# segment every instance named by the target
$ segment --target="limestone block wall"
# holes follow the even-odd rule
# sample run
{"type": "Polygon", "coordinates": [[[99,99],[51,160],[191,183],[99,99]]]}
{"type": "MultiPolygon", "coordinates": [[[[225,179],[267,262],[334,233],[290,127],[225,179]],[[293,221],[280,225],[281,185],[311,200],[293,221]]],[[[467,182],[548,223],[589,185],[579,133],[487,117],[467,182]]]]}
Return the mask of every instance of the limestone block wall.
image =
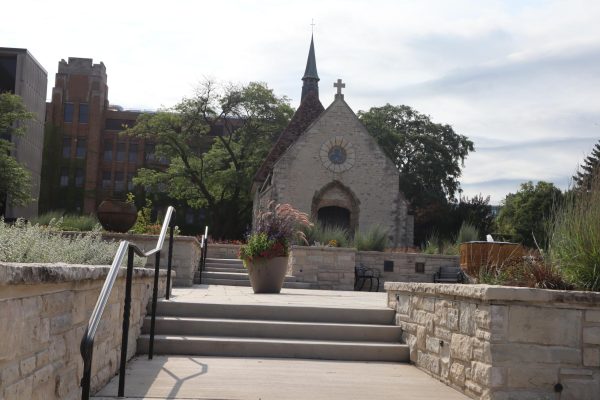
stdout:
{"type": "MultiPolygon", "coordinates": [[[[0,399],[79,399],[83,364],[79,349],[81,340],[109,268],[105,266],[54,264],[28,264],[0,263],[0,399]]],[[[100,389],[117,373],[119,366],[125,279],[123,269],[115,284],[96,335],[92,371],[92,392],[100,389]]],[[[146,311],[146,306],[152,294],[152,271],[137,267],[134,272],[128,353],[128,359],[135,354],[137,340],[146,311]]],[[[159,296],[164,296],[166,284],[166,272],[162,271],[159,281],[159,296]]]]}
{"type": "Polygon", "coordinates": [[[419,253],[400,253],[365,251],[358,251],[356,257],[356,264],[362,264],[370,268],[376,269],[380,271],[382,284],[380,285],[383,291],[383,282],[433,282],[433,274],[438,271],[440,266],[459,266],[459,256],[432,255],[419,253]],[[392,271],[384,271],[384,264],[387,260],[393,262],[392,271]],[[418,262],[423,264],[423,272],[419,272],[417,266],[418,262]]]}
{"type": "Polygon", "coordinates": [[[388,305],[396,310],[396,323],[402,327],[404,340],[410,347],[410,359],[416,366],[449,385],[476,399],[513,400],[545,399],[552,400],[590,400],[600,398],[600,293],[555,291],[549,290],[479,285],[460,285],[388,282],[385,287],[388,292],[388,305]]]}
{"type": "Polygon", "coordinates": [[[208,243],[208,252],[207,257],[212,258],[222,258],[237,259],[238,257],[239,250],[241,246],[234,244],[216,244],[208,243]]]}
{"type": "Polygon", "coordinates": [[[290,252],[289,261],[289,273],[296,277],[296,281],[310,283],[312,289],[345,290],[353,290],[354,284],[354,270],[356,253],[355,249],[347,248],[311,247],[293,246],[290,252]]]}
{"type": "MultiPolygon", "coordinates": [[[[194,274],[199,265],[200,259],[200,243],[195,237],[189,236],[174,236],[172,263],[172,270],[176,272],[174,275],[173,286],[180,287],[188,287],[193,285],[194,274]]],[[[116,233],[102,233],[103,239],[122,240],[127,240],[134,243],[142,248],[146,251],[153,249],[156,245],[159,235],[124,234],[116,233]]],[[[160,269],[167,269],[168,247],[168,237],[167,235],[160,257],[160,269]]],[[[155,260],[154,256],[147,258],[145,267],[150,268],[154,268],[155,260]]]]}

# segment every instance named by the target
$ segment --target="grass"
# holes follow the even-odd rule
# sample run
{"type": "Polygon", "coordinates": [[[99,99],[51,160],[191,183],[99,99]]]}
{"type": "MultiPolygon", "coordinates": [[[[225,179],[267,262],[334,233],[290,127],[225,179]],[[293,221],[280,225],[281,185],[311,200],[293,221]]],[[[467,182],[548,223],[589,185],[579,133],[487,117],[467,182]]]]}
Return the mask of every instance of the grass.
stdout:
{"type": "Polygon", "coordinates": [[[318,223],[316,223],[311,226],[303,228],[303,231],[307,242],[298,242],[298,244],[305,245],[323,245],[336,244],[332,247],[351,247],[351,241],[347,230],[336,226],[324,226],[318,223]]]}
{"type": "Polygon", "coordinates": [[[31,221],[32,225],[40,225],[47,226],[52,224],[54,229],[65,231],[91,231],[97,228],[99,225],[97,218],[93,215],[85,215],[65,214],[61,211],[52,211],[41,215],[31,221]]]}
{"type": "Polygon", "coordinates": [[[389,241],[388,236],[388,232],[382,229],[378,226],[374,226],[363,233],[357,232],[354,237],[354,246],[357,250],[362,251],[384,251],[388,247],[389,241]]]}
{"type": "Polygon", "coordinates": [[[585,290],[600,291],[600,174],[591,181],[591,190],[572,191],[566,198],[562,205],[555,208],[553,215],[548,224],[548,230],[549,244],[547,253],[555,266],[561,270],[567,280],[571,282],[579,289],[585,290]]]}
{"type": "MultiPolygon", "coordinates": [[[[60,222],[52,218],[47,226],[36,224],[27,223],[20,219],[14,224],[7,224],[0,218],[0,262],[37,263],[58,263],[97,265],[110,265],[118,247],[118,242],[108,242],[102,240],[99,226],[86,234],[65,235],[61,233],[60,222]]],[[[142,258],[136,257],[134,264],[139,267],[146,263],[142,258]]]]}

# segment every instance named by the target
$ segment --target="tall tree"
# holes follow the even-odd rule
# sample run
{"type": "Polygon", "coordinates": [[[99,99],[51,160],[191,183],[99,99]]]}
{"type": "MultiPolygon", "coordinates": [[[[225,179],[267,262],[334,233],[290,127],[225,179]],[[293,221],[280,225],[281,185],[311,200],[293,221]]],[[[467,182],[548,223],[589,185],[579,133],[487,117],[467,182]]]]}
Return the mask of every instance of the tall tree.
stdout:
{"type": "Polygon", "coordinates": [[[536,247],[536,242],[541,248],[545,248],[547,244],[547,231],[546,222],[551,215],[551,212],[558,202],[562,201],[563,195],[560,189],[548,182],[540,181],[535,185],[531,181],[520,184],[520,190],[515,193],[508,194],[502,203],[502,207],[497,217],[497,222],[499,233],[511,236],[511,240],[518,242],[530,247],[536,247]]]}
{"type": "Polygon", "coordinates": [[[205,81],[193,97],[184,99],[172,109],[163,110],[153,114],[142,114],[133,128],[129,129],[124,133],[148,139],[156,143],[156,156],[167,158],[171,163],[163,170],[141,169],[133,182],[149,187],[162,187],[170,197],[183,201],[195,208],[206,207],[209,224],[213,238],[240,238],[251,222],[252,201],[249,191],[253,175],[268,152],[274,140],[289,121],[293,112],[286,97],[278,97],[263,83],[253,83],[240,87],[233,85],[219,85],[211,81],[205,81]]]}
{"type": "Polygon", "coordinates": [[[395,106],[388,104],[382,107],[374,107],[366,111],[359,111],[358,116],[369,132],[377,141],[387,155],[393,160],[400,172],[400,189],[411,203],[412,211],[415,215],[415,243],[423,242],[432,229],[432,225],[442,217],[450,202],[455,201],[460,188],[459,179],[464,160],[470,151],[474,151],[473,143],[465,136],[456,133],[450,125],[432,122],[429,116],[422,114],[406,105],[395,106]]]}
{"type": "Polygon", "coordinates": [[[34,113],[28,112],[21,98],[17,95],[9,93],[0,93],[0,209],[4,209],[7,197],[10,197],[11,203],[17,205],[23,205],[31,201],[30,178],[30,174],[11,154],[13,145],[9,138],[16,136],[23,136],[26,132],[26,125],[23,123],[34,118],[34,113]]]}
{"type": "Polygon", "coordinates": [[[591,154],[586,158],[575,175],[572,178],[574,183],[575,189],[590,190],[592,185],[592,181],[600,172],[600,142],[594,146],[591,154]]]}

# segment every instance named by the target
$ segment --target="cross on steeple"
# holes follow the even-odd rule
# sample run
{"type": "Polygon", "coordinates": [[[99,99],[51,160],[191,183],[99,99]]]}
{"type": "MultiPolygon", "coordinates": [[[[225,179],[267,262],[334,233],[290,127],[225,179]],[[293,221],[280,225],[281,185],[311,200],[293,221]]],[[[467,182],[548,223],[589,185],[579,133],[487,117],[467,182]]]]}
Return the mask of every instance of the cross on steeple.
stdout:
{"type": "Polygon", "coordinates": [[[342,93],[342,88],[345,88],[345,83],[342,83],[342,79],[337,79],[337,82],[336,82],[332,85],[337,88],[337,92],[335,96],[335,98],[341,97],[343,100],[344,95],[342,93]]]}
{"type": "Polygon", "coordinates": [[[314,33],[314,28],[315,24],[314,23],[314,19],[311,19],[311,25],[310,23],[311,27],[311,34],[314,33]]]}

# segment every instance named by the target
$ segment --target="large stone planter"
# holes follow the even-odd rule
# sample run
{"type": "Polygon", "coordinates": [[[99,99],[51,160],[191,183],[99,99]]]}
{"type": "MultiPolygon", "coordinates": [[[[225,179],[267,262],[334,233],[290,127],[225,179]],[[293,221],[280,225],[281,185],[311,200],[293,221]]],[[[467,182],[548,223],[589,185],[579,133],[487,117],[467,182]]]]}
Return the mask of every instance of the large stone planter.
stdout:
{"type": "Polygon", "coordinates": [[[245,265],[248,270],[249,279],[254,292],[255,293],[280,293],[288,267],[288,257],[277,257],[270,259],[256,259],[252,261],[245,261],[245,265]]]}
{"type": "Polygon", "coordinates": [[[137,218],[137,211],[134,204],[128,202],[117,200],[106,200],[101,202],[97,210],[97,216],[100,223],[106,231],[125,233],[131,229],[135,223],[137,218]]]}

